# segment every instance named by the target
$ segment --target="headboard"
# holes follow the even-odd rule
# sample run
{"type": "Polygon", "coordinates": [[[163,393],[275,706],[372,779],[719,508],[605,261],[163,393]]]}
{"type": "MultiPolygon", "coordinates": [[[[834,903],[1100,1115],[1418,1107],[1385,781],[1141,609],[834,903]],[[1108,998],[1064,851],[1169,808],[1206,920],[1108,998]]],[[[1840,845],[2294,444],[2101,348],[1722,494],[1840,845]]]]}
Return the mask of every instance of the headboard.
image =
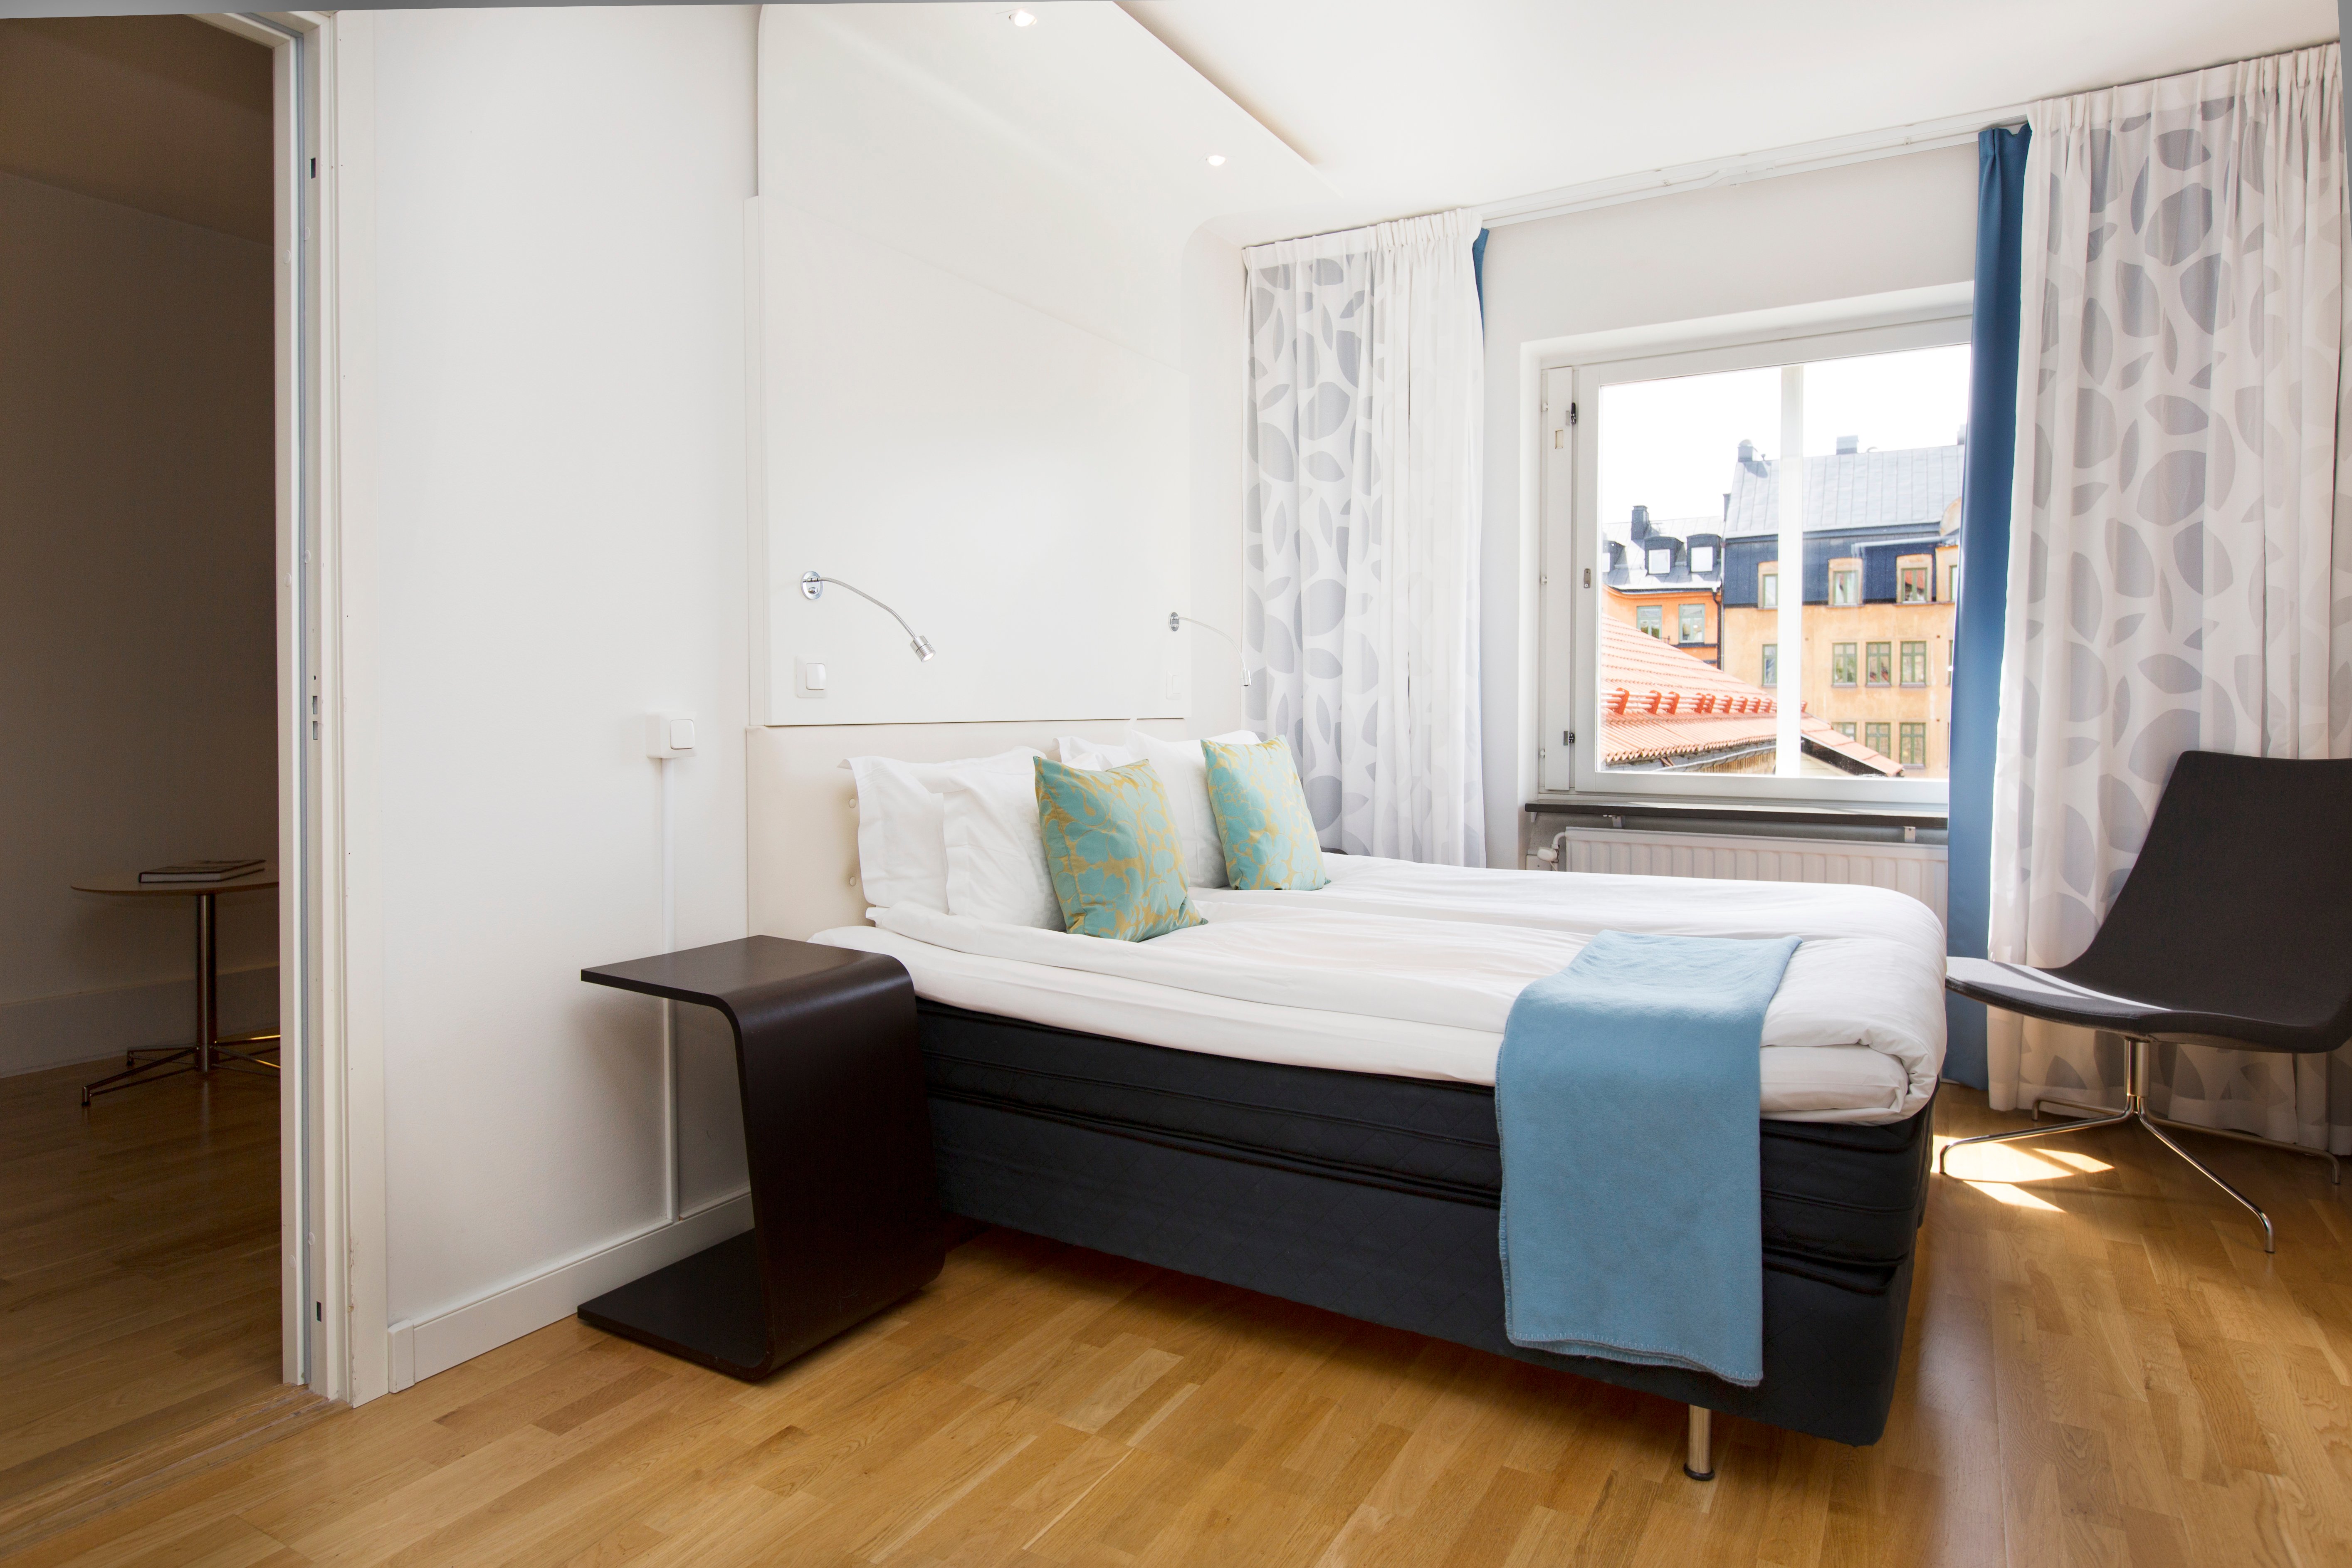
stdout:
{"type": "MultiPolygon", "coordinates": [[[[864,923],[866,902],[859,888],[855,786],[841,761],[854,755],[878,755],[921,763],[987,755],[1026,744],[1052,758],[1057,735],[1075,733],[1115,742],[1127,719],[1068,721],[753,728],[746,734],[749,931],[800,939],[827,928],[864,923]]],[[[1188,732],[1181,720],[1141,721],[1146,732],[1176,739],[1188,732]]]]}

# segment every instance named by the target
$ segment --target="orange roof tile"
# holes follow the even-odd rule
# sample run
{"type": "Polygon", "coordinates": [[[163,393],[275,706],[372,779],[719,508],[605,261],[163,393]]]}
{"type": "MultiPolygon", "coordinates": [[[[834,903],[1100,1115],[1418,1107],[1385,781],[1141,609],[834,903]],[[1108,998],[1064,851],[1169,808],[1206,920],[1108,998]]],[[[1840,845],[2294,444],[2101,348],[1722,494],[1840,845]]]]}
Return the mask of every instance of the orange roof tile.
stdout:
{"type": "MultiPolygon", "coordinates": [[[[1611,616],[1603,620],[1604,667],[1601,695],[1605,727],[1604,766],[1670,761],[1772,741],[1778,730],[1776,696],[1611,616]]],[[[1902,766],[1807,712],[1800,717],[1802,739],[1888,777],[1901,774],[1902,766]]]]}

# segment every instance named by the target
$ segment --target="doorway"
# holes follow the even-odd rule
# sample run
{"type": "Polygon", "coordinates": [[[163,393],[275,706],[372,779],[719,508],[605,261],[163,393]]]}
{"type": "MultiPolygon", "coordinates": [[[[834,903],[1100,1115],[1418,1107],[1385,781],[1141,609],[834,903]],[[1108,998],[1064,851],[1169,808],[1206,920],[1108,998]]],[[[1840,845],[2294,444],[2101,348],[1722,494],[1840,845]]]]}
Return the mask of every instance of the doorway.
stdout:
{"type": "Polygon", "coordinates": [[[316,663],[304,567],[313,507],[304,297],[302,28],[232,17],[131,16],[0,21],[0,532],[12,564],[0,585],[0,647],[16,732],[0,753],[0,805],[12,818],[0,912],[0,1543],[34,1515],[118,1502],[140,1475],[282,1422],[321,1381],[304,1241],[311,1173],[311,811],[317,771],[303,711],[316,663]],[[165,867],[249,858],[265,867],[220,884],[140,882],[165,867]],[[227,1051],[170,1054],[206,1029],[227,1051]]]}

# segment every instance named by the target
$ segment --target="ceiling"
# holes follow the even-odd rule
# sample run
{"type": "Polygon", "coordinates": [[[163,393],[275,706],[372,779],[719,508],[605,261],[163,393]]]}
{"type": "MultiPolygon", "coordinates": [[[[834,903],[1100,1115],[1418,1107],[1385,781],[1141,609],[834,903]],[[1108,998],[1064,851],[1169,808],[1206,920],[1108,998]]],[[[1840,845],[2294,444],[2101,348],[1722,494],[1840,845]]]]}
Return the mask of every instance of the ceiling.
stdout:
{"type": "MultiPolygon", "coordinates": [[[[2335,39],[2336,0],[1120,0],[1121,7],[1317,166],[1338,195],[1314,208],[1262,216],[1265,236],[1512,198],[1633,174],[2015,106],[2037,100],[2335,39]]],[[[1050,26],[1056,5],[1046,0],[1032,6],[1050,26]]]]}

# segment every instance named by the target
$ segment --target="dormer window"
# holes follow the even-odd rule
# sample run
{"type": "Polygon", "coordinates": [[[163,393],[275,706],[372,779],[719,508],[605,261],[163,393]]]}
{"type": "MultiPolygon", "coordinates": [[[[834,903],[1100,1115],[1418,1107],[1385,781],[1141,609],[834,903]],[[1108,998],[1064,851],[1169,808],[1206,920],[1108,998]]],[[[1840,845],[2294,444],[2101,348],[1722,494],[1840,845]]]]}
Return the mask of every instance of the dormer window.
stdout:
{"type": "Polygon", "coordinates": [[[1716,567],[1716,550],[1714,546],[1693,545],[1690,552],[1690,565],[1693,573],[1712,573],[1716,567]]]}
{"type": "Polygon", "coordinates": [[[1652,548],[1647,552],[1647,571],[1652,575],[1664,575],[1671,572],[1673,564],[1673,552],[1671,548],[1652,548]]]}

